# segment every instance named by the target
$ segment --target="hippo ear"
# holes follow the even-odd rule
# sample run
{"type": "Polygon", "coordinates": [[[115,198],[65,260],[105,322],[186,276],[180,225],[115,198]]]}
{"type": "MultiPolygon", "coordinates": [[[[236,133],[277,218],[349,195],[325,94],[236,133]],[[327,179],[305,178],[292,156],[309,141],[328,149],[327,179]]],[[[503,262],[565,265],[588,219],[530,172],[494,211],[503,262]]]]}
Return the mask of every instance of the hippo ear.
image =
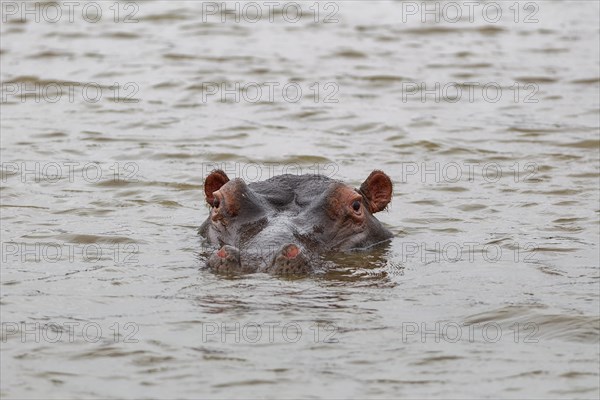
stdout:
{"type": "Polygon", "coordinates": [[[213,170],[205,180],[204,188],[206,199],[209,205],[213,205],[214,198],[213,193],[221,188],[225,184],[229,181],[228,176],[221,170],[213,170]]]}
{"type": "Polygon", "coordinates": [[[392,183],[389,177],[383,172],[379,170],[374,170],[362,184],[359,191],[364,195],[368,202],[369,209],[371,213],[375,213],[384,210],[387,205],[391,200],[392,196],[392,183]]]}

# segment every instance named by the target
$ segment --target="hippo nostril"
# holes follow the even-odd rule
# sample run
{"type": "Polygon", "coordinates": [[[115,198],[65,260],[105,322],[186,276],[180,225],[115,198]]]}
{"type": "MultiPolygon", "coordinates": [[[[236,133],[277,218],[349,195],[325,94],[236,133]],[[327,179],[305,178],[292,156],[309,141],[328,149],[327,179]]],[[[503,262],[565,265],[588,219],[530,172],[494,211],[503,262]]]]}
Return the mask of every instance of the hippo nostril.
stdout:
{"type": "Polygon", "coordinates": [[[207,266],[219,273],[240,273],[251,272],[255,270],[255,267],[251,265],[250,266],[242,265],[240,257],[240,251],[235,246],[225,245],[213,253],[207,261],[207,266]]]}
{"type": "Polygon", "coordinates": [[[266,268],[266,272],[272,273],[276,275],[304,275],[310,272],[312,268],[310,264],[305,251],[300,246],[290,243],[283,246],[272,261],[269,267],[266,268]]]}
{"type": "Polygon", "coordinates": [[[287,258],[289,259],[293,259],[297,257],[300,252],[300,250],[297,246],[293,244],[288,244],[290,245],[285,246],[283,250],[282,249],[282,254],[287,258]]]}
{"type": "Polygon", "coordinates": [[[217,253],[216,253],[219,258],[225,258],[229,255],[228,254],[223,246],[217,253]]]}
{"type": "Polygon", "coordinates": [[[220,202],[218,198],[214,198],[213,203],[214,204],[212,204],[214,208],[218,208],[220,204],[220,202]]]}

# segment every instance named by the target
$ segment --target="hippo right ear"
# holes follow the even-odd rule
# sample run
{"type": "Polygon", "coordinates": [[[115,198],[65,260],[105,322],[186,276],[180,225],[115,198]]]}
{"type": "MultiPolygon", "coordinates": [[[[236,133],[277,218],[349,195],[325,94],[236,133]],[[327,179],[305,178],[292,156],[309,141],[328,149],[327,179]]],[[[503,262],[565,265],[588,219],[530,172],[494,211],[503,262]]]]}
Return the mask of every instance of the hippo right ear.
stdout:
{"type": "Polygon", "coordinates": [[[363,183],[360,188],[360,191],[367,200],[370,213],[375,213],[384,210],[385,208],[391,200],[392,196],[392,184],[391,179],[382,171],[375,169],[363,183]]]}
{"type": "Polygon", "coordinates": [[[213,170],[205,180],[204,187],[205,194],[207,203],[211,206],[213,205],[214,199],[213,193],[221,188],[225,184],[230,181],[228,177],[222,170],[213,170]]]}

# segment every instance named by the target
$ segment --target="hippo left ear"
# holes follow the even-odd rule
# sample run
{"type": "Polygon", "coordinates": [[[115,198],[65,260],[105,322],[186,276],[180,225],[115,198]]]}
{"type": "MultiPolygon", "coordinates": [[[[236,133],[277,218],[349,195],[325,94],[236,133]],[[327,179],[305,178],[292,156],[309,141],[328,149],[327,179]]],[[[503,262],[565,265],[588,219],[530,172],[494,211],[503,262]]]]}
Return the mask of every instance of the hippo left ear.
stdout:
{"type": "Polygon", "coordinates": [[[360,191],[364,196],[368,202],[369,209],[371,213],[375,213],[384,210],[387,205],[391,200],[392,196],[392,183],[390,179],[383,171],[375,170],[369,176],[362,184],[360,188],[360,191]]]}
{"type": "Polygon", "coordinates": [[[205,194],[207,203],[213,207],[214,198],[213,193],[221,188],[225,184],[230,180],[223,170],[213,170],[205,180],[204,187],[205,194]]]}

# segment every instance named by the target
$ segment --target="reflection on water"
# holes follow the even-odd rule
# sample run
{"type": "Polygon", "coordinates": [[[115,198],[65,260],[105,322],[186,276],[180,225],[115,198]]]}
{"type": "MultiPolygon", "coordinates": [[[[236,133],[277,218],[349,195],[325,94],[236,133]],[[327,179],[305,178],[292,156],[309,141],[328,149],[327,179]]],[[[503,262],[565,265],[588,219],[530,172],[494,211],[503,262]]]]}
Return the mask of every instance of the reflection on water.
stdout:
{"type": "Polygon", "coordinates": [[[313,4],[303,3],[300,21],[282,5],[259,18],[251,7],[221,11],[215,3],[158,2],[101,3],[103,17],[92,24],[76,9],[72,23],[65,12],[59,22],[36,21],[3,3],[1,28],[2,136],[1,395],[7,398],[54,397],[58,398],[337,397],[351,398],[444,397],[560,397],[597,398],[600,330],[598,256],[599,222],[599,69],[598,3],[558,2],[501,3],[501,18],[482,17],[483,6],[451,23],[452,15],[423,23],[419,2],[331,2],[320,5],[318,17],[313,4]],[[322,260],[336,267],[308,279],[281,279],[262,274],[224,278],[203,268],[207,251],[196,231],[208,212],[203,197],[203,179],[214,166],[224,168],[229,176],[254,181],[282,173],[320,173],[359,186],[367,172],[382,168],[394,181],[394,198],[387,212],[377,215],[396,236],[391,243],[366,253],[325,254],[322,260]]]}

